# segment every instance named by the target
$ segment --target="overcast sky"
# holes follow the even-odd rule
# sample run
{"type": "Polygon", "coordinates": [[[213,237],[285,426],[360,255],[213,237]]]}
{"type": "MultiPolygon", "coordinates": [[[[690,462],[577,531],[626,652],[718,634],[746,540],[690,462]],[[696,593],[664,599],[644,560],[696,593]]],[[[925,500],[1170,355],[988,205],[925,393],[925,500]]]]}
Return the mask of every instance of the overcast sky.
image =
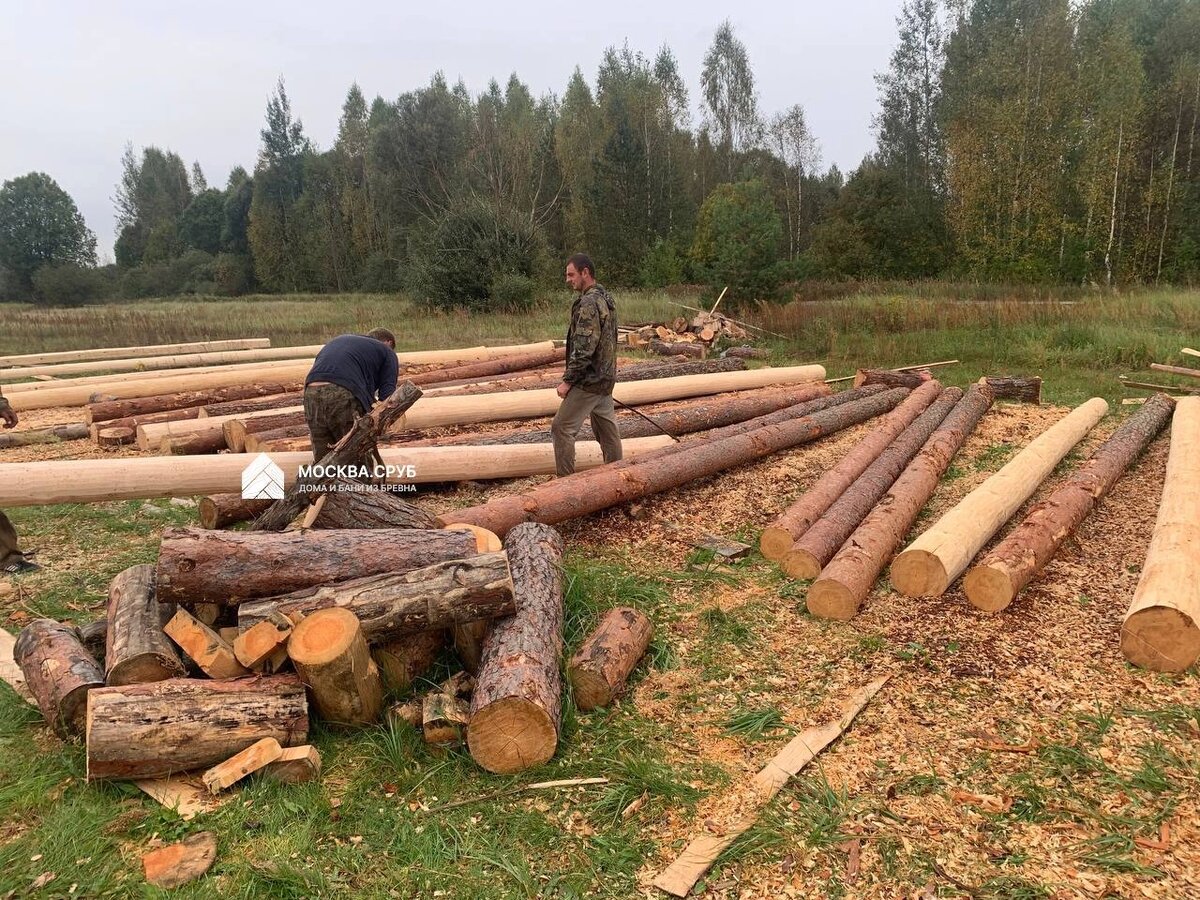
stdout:
{"type": "Polygon", "coordinates": [[[461,77],[473,94],[515,71],[535,94],[562,93],[576,64],[592,85],[604,47],[625,42],[651,57],[664,42],[673,49],[697,110],[702,57],[718,24],[728,16],[748,50],[764,115],[800,102],[823,149],[824,161],[851,171],[874,144],[869,122],[877,104],[873,74],[885,68],[895,37],[900,0],[844,0],[837,2],[606,1],[594,4],[438,2],[270,2],[214,0],[197,3],[0,0],[0,53],[6,84],[0,92],[0,180],[37,170],[47,172],[74,198],[97,237],[101,259],[111,259],[114,227],[112,198],[125,142],[173,149],[188,163],[199,161],[211,186],[222,187],[232,166],[253,167],[267,100],[281,75],[308,136],[324,149],[332,144],[345,91],[356,80],[367,96],[389,98],[427,83],[432,73],[441,69],[452,83],[461,77]]]}

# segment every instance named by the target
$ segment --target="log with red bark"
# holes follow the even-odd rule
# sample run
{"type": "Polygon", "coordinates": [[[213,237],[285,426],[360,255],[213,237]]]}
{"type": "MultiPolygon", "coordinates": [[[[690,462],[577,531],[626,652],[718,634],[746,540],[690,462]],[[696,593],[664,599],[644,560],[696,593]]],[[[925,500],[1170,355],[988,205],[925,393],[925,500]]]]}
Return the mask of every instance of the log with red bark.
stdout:
{"type": "MultiPolygon", "coordinates": [[[[295,428],[279,429],[261,434],[250,434],[246,436],[245,452],[251,454],[266,453],[270,454],[281,453],[311,451],[312,447],[307,426],[295,428]]],[[[391,440],[380,440],[380,446],[391,444],[391,440]]]]}
{"type": "Polygon", "coordinates": [[[561,720],[561,681],[560,666],[563,614],[562,538],[553,528],[533,522],[515,526],[505,540],[518,604],[516,614],[496,622],[486,638],[470,710],[468,745],[471,755],[484,769],[504,775],[547,763],[556,750],[561,720]]]}
{"type": "Polygon", "coordinates": [[[573,690],[573,698],[578,708],[584,711],[606,706],[623,691],[626,680],[648,648],[654,631],[653,624],[645,614],[628,607],[609,609],[596,628],[584,641],[568,663],[567,671],[573,690]]]}
{"type": "Polygon", "coordinates": [[[439,527],[436,518],[422,509],[404,500],[397,492],[385,490],[338,478],[326,486],[324,503],[312,527],[328,529],[399,528],[431,529],[439,527]]]}
{"type": "Polygon", "coordinates": [[[285,382],[238,385],[194,391],[180,392],[135,398],[95,402],[85,407],[85,420],[89,423],[105,422],[110,420],[171,410],[204,406],[209,404],[299,391],[303,385],[299,382],[285,382]]]}
{"type": "MultiPolygon", "coordinates": [[[[351,430],[339,440],[323,459],[316,461],[320,466],[328,468],[361,461],[374,449],[380,435],[385,433],[421,396],[420,389],[406,380],[398,386],[391,396],[357,419],[351,430]]],[[[254,522],[253,529],[257,531],[281,531],[316,498],[311,492],[313,487],[331,481],[330,477],[311,476],[297,479],[282,498],[254,522]]]]}
{"type": "Polygon", "coordinates": [[[94,439],[98,447],[105,448],[112,448],[135,443],[136,439],[136,429],[125,427],[118,428],[101,426],[95,431],[94,439]]]}
{"type": "Polygon", "coordinates": [[[875,505],[882,498],[929,438],[963,396],[961,389],[949,388],[882,451],[872,463],[793,545],[780,561],[781,567],[790,578],[815,579],[875,505]]]}
{"type": "Polygon", "coordinates": [[[280,612],[295,620],[321,609],[337,607],[351,610],[361,622],[364,634],[370,643],[380,643],[408,634],[451,627],[457,624],[510,615],[514,609],[513,584],[504,552],[475,555],[472,536],[459,532],[446,532],[471,543],[470,550],[460,558],[402,572],[394,572],[332,583],[261,600],[243,602],[238,608],[238,622],[243,631],[260,622],[273,612],[280,612]]]}
{"type": "Polygon", "coordinates": [[[986,384],[972,386],[934,432],[887,493],[846,541],[807,591],[807,605],[810,612],[821,617],[848,620],[856,614],[879,574],[893,557],[955,455],[994,401],[986,384]]]}
{"type": "Polygon", "coordinates": [[[302,681],[310,691],[315,709],[321,717],[331,724],[347,726],[371,724],[381,716],[383,707],[382,685],[378,671],[371,657],[359,620],[350,609],[335,607],[317,610],[307,615],[296,625],[288,642],[288,653],[302,681]]]}
{"type": "Polygon", "coordinates": [[[389,692],[401,692],[410,688],[417,679],[434,666],[446,642],[445,632],[441,630],[432,630],[402,636],[376,644],[371,650],[371,655],[380,673],[385,689],[389,692]]]}
{"type": "Polygon", "coordinates": [[[883,385],[889,387],[905,387],[913,389],[930,380],[932,376],[928,371],[904,371],[873,369],[858,369],[854,377],[853,386],[858,387],[875,384],[883,385]]]}
{"type": "Polygon", "coordinates": [[[991,612],[1005,609],[1046,565],[1066,538],[1070,536],[1133,462],[1168,423],[1176,404],[1171,398],[1158,393],[1134,414],[1048,497],[1032,509],[1025,519],[971,569],[964,578],[964,589],[968,599],[976,608],[991,612]]]}
{"type": "Polygon", "coordinates": [[[980,379],[980,383],[984,383],[991,389],[996,400],[1010,400],[1035,404],[1040,404],[1041,395],[1042,379],[1037,376],[1002,377],[998,376],[986,376],[980,379]]]}
{"type": "Polygon", "coordinates": [[[889,414],[881,419],[855,447],[822,475],[814,485],[806,491],[764,530],[760,538],[760,550],[763,556],[774,561],[782,560],[800,538],[879,456],[942,392],[941,384],[934,379],[917,383],[917,388],[889,414]]]}
{"type": "Polygon", "coordinates": [[[163,631],[163,627],[175,613],[173,604],[159,604],[156,596],[153,565],[144,564],[127,568],[114,577],[109,586],[105,659],[106,681],[109,686],[156,681],[186,675],[186,670],[173,644],[163,631]]]}
{"type": "Polygon", "coordinates": [[[721,359],[735,358],[744,360],[749,359],[763,360],[770,358],[770,350],[766,348],[759,348],[748,346],[736,346],[728,348],[721,353],[721,359]]]}
{"type": "Polygon", "coordinates": [[[474,535],[440,529],[318,529],[283,533],[212,531],[195,528],[169,528],[163,532],[157,570],[158,600],[182,604],[211,603],[235,607],[241,600],[282,594],[309,587],[381,573],[403,573],[439,562],[475,555],[474,535]]]}
{"type": "Polygon", "coordinates": [[[243,499],[240,494],[215,494],[203,497],[199,500],[198,509],[200,527],[211,530],[220,529],[239,522],[251,519],[265,511],[273,501],[253,499],[243,499]]]}
{"type": "Polygon", "coordinates": [[[89,698],[87,716],[87,779],[133,779],[156,778],[216,765],[264,738],[272,737],[284,746],[304,745],[308,732],[308,713],[304,685],[293,674],[223,680],[170,679],[165,681],[96,689],[89,698]]]}
{"type": "Polygon", "coordinates": [[[84,733],[88,692],[104,685],[104,673],[82,643],[79,633],[74,627],[45,618],[32,621],[21,630],[13,647],[13,659],[25,677],[26,687],[33,696],[46,721],[61,738],[71,741],[84,733]]]}
{"type": "Polygon", "coordinates": [[[907,395],[906,389],[865,388],[870,394],[848,402],[840,395],[823,398],[762,417],[726,427],[638,457],[544,483],[524,493],[496,499],[483,505],[445,513],[440,520],[447,524],[459,522],[477,524],[503,537],[518,522],[531,521],[553,524],[589,514],[616,505],[649,496],[818,439],[891,410],[907,395]],[[815,406],[820,411],[804,414],[815,406]]]}

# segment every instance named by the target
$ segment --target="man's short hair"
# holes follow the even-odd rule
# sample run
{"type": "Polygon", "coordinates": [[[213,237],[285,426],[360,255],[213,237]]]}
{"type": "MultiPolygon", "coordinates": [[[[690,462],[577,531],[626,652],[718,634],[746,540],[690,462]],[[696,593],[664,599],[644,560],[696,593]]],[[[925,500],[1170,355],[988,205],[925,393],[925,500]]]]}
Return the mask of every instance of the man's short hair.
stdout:
{"type": "Polygon", "coordinates": [[[587,255],[583,253],[577,253],[568,258],[568,263],[574,266],[578,272],[588,271],[593,279],[596,277],[595,268],[592,259],[587,255]]]}
{"type": "Polygon", "coordinates": [[[395,335],[390,331],[383,328],[376,328],[368,333],[368,336],[385,343],[389,343],[395,346],[395,335]]]}

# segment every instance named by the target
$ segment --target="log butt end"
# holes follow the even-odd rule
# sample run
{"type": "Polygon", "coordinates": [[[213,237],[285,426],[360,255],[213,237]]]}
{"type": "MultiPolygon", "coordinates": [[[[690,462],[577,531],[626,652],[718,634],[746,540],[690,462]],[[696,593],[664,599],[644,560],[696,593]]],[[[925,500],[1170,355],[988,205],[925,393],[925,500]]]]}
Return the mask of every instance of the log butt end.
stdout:
{"type": "Polygon", "coordinates": [[[347,653],[360,632],[359,619],[350,611],[339,606],[320,610],[302,619],[293,631],[287,645],[288,654],[296,664],[307,666],[323,666],[347,653]]]}
{"type": "Polygon", "coordinates": [[[498,552],[503,549],[502,541],[495,533],[483,527],[467,523],[454,523],[443,526],[445,530],[451,530],[468,531],[475,534],[477,553],[489,553],[498,552]]]}
{"type": "Polygon", "coordinates": [[[168,679],[186,676],[186,669],[178,659],[159,654],[143,654],[117,663],[106,673],[106,686],[115,686],[162,681],[168,679]]]}
{"type": "Polygon", "coordinates": [[[468,727],[468,748],[471,755],[481,767],[496,774],[512,774],[544,764],[552,758],[556,749],[558,737],[556,725],[548,713],[539,705],[519,697],[505,697],[482,708],[472,715],[468,727]]]}
{"type": "Polygon", "coordinates": [[[849,588],[839,582],[828,579],[818,579],[809,588],[806,599],[808,612],[812,615],[820,618],[849,621],[856,615],[860,607],[860,601],[849,588]]]}
{"type": "Polygon", "coordinates": [[[773,561],[781,561],[791,548],[795,541],[795,536],[786,528],[776,525],[770,525],[762,533],[759,546],[761,554],[767,559],[773,561]]]}
{"type": "Polygon", "coordinates": [[[1017,592],[1008,573],[1002,568],[997,566],[979,565],[969,570],[963,581],[963,588],[971,605],[984,612],[998,612],[1008,607],[1014,600],[1017,592]]]}
{"type": "Polygon", "coordinates": [[[580,667],[572,666],[567,673],[572,686],[572,694],[576,707],[582,711],[590,711],[597,708],[607,706],[612,700],[612,689],[602,674],[580,667]]]}
{"type": "Polygon", "coordinates": [[[1122,625],[1120,643],[1122,653],[1129,662],[1139,667],[1162,672],[1184,672],[1200,660],[1200,626],[1180,610],[1165,606],[1155,606],[1142,609],[1130,615],[1122,625]]]}
{"type": "Polygon", "coordinates": [[[198,506],[199,526],[207,530],[214,530],[219,527],[220,513],[216,503],[212,497],[206,496],[200,499],[198,506]]]}
{"type": "Polygon", "coordinates": [[[821,561],[814,556],[809,550],[794,546],[780,559],[780,565],[782,569],[789,577],[797,579],[810,580],[818,577],[822,568],[821,561]]]}
{"type": "Polygon", "coordinates": [[[897,556],[890,569],[890,579],[893,587],[903,595],[911,597],[939,596],[947,589],[949,580],[945,569],[941,561],[935,554],[920,549],[909,549],[897,556]]]}

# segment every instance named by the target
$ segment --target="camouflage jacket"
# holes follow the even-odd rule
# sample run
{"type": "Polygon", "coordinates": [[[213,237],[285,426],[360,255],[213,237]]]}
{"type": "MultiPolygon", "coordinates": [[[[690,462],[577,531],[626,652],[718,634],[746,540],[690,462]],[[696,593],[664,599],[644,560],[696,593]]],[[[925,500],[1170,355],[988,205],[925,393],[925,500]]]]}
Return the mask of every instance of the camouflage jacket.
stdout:
{"type": "Polygon", "coordinates": [[[611,394],[616,378],[617,316],[613,299],[601,284],[595,284],[574,300],[566,342],[566,366],[562,381],[595,394],[611,394]]]}

